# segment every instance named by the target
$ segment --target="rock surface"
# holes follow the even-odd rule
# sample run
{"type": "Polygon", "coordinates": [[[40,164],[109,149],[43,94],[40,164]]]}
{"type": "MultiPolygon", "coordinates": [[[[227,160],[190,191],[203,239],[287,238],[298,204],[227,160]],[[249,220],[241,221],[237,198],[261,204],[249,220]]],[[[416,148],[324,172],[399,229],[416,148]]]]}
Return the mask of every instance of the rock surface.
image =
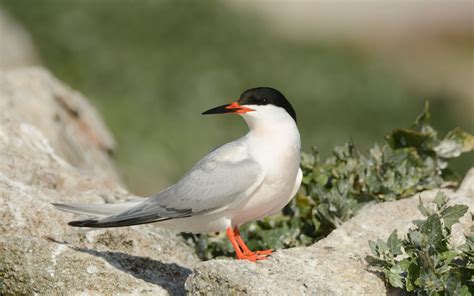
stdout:
{"type": "MultiPolygon", "coordinates": [[[[405,234],[412,225],[411,220],[423,218],[417,209],[420,197],[426,203],[432,201],[438,190],[424,192],[410,198],[368,206],[362,209],[357,216],[345,223],[327,237],[309,247],[295,248],[276,252],[270,259],[256,263],[227,260],[216,260],[200,263],[186,282],[186,288],[189,293],[196,295],[219,294],[238,294],[243,293],[255,295],[383,295],[397,294],[385,286],[383,278],[376,273],[371,271],[365,259],[367,255],[372,255],[367,240],[386,239],[394,229],[398,229],[400,234],[405,234]]],[[[474,169],[470,170],[459,191],[443,190],[450,199],[450,203],[460,203],[469,205],[469,211],[457,226],[462,224],[466,231],[472,223],[470,213],[474,213],[474,169]]],[[[458,237],[462,237],[463,228],[457,227],[458,237]]]]}
{"type": "Polygon", "coordinates": [[[7,68],[23,66],[31,66],[39,64],[39,59],[30,36],[27,31],[6,12],[0,7],[0,68],[7,68]]]}
{"type": "Polygon", "coordinates": [[[160,295],[184,293],[184,282],[198,260],[191,248],[176,234],[152,225],[81,233],[66,224],[75,216],[55,210],[50,202],[80,202],[101,203],[126,199],[130,195],[120,183],[109,156],[114,146],[113,139],[94,110],[80,94],[71,90],[55,79],[46,71],[36,68],[20,68],[10,71],[0,71],[0,282],[0,295],[46,294],[99,294],[110,295],[120,293],[160,295]]]}
{"type": "Polygon", "coordinates": [[[118,178],[108,154],[113,152],[115,144],[114,140],[97,113],[80,93],[74,91],[58,81],[45,71],[40,68],[24,68],[22,69],[1,72],[0,79],[0,119],[4,122],[16,121],[35,127],[31,129],[24,127],[26,133],[34,135],[41,133],[48,141],[58,156],[80,170],[91,171],[96,174],[109,178],[111,182],[116,182],[118,178]]]}

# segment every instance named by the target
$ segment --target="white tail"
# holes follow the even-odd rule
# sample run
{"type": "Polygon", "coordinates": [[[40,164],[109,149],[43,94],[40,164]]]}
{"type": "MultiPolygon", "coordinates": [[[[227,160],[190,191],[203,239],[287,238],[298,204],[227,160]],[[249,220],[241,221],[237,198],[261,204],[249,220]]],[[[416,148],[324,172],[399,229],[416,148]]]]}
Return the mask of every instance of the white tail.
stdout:
{"type": "Polygon", "coordinates": [[[95,217],[103,217],[112,215],[126,210],[146,200],[146,198],[136,198],[120,203],[98,204],[75,204],[77,203],[65,204],[53,203],[52,205],[58,209],[63,211],[95,217]]]}

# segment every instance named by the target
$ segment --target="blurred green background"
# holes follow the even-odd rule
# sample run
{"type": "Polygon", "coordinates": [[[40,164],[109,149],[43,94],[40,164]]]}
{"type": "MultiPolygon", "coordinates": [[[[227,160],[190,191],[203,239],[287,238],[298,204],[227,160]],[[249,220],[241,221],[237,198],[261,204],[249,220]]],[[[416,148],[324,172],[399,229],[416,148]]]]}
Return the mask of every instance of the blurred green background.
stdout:
{"type": "MultiPolygon", "coordinates": [[[[116,137],[118,144],[116,159],[125,182],[134,193],[144,195],[155,193],[177,179],[201,157],[216,146],[241,136],[246,130],[244,122],[236,116],[205,117],[199,114],[212,107],[233,101],[246,89],[257,86],[272,86],[282,91],[297,110],[304,151],[315,145],[327,156],[334,146],[351,139],[363,150],[382,140],[391,129],[409,125],[421,111],[425,100],[431,100],[434,127],[443,132],[459,126],[470,132],[474,131],[472,98],[442,87],[432,87],[430,83],[422,83],[395,67],[404,56],[395,54],[396,48],[388,55],[370,50],[356,42],[341,39],[300,37],[288,39],[288,32],[282,34],[254,9],[238,9],[221,1],[171,1],[79,0],[73,1],[51,0],[34,1],[20,0],[0,0],[0,5],[24,25],[31,35],[44,65],[59,78],[88,97],[99,110],[116,137]]],[[[472,62],[472,39],[466,40],[465,35],[440,42],[453,42],[461,55],[472,62]]],[[[453,165],[462,173],[474,163],[473,153],[453,165]]],[[[429,80],[431,68],[417,71],[429,80]]],[[[366,44],[377,44],[376,39],[366,44]]]]}

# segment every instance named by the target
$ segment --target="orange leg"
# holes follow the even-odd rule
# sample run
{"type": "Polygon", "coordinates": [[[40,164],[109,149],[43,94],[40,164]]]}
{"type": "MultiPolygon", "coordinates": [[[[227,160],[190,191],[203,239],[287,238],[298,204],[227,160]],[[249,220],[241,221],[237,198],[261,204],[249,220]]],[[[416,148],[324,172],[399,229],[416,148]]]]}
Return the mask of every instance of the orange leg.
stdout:
{"type": "Polygon", "coordinates": [[[237,226],[235,226],[234,229],[234,233],[236,241],[242,250],[244,254],[251,254],[255,253],[257,255],[262,255],[267,256],[271,254],[272,254],[273,250],[269,249],[270,250],[264,250],[252,252],[245,243],[242,238],[240,234],[239,230],[237,226]]]}
{"type": "Polygon", "coordinates": [[[237,260],[238,259],[243,259],[255,262],[258,260],[262,260],[266,259],[266,256],[258,255],[252,252],[248,253],[244,253],[237,241],[236,237],[234,233],[230,227],[228,227],[226,231],[228,237],[236,253],[237,260]]]}

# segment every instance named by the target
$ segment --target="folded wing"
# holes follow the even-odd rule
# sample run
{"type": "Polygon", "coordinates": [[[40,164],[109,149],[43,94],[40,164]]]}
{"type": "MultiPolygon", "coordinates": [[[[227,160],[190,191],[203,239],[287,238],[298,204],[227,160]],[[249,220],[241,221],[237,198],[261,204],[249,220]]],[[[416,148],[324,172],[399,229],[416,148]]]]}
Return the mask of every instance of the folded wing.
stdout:
{"type": "Polygon", "coordinates": [[[234,207],[250,197],[253,192],[260,186],[264,178],[264,172],[258,163],[253,160],[248,156],[244,146],[238,144],[237,141],[220,147],[209,154],[195,165],[184,177],[175,184],[146,200],[124,211],[99,219],[93,219],[69,222],[71,226],[90,227],[117,227],[135,225],[162,221],[172,219],[188,217],[195,215],[204,215],[221,211],[234,207]]]}

